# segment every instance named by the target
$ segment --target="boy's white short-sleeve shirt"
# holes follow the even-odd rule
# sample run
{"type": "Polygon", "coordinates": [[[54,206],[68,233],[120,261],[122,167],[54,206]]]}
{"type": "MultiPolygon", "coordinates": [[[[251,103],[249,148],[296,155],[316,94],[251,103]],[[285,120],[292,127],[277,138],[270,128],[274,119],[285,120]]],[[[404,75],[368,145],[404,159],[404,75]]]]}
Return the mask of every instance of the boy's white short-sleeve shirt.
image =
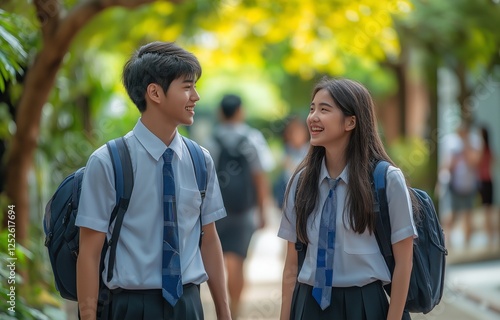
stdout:
{"type": "MultiPolygon", "coordinates": [[[[162,252],[163,240],[163,177],[162,173],[163,161],[162,155],[167,147],[163,142],[144,126],[139,118],[135,128],[124,137],[129,148],[134,175],[134,186],[129,206],[124,218],[117,247],[113,279],[109,283],[105,282],[110,289],[120,288],[129,289],[161,289],[162,252]]],[[[208,279],[199,250],[200,228],[200,207],[202,200],[198,187],[190,154],[180,135],[177,131],[169,147],[174,150],[173,166],[175,181],[182,276],[183,284],[191,283],[200,284],[208,279]]],[[[88,161],[83,180],[79,208],[76,225],[106,233],[108,241],[114,226],[109,227],[110,216],[115,204],[115,189],[114,174],[110,156],[106,146],[102,146],[92,154],[88,161]]],[[[226,216],[212,158],[207,150],[202,147],[207,165],[207,189],[201,212],[203,226],[226,216]]],[[[106,255],[106,266],[109,255],[106,255]]],[[[104,275],[108,274],[105,268],[104,275]]]]}

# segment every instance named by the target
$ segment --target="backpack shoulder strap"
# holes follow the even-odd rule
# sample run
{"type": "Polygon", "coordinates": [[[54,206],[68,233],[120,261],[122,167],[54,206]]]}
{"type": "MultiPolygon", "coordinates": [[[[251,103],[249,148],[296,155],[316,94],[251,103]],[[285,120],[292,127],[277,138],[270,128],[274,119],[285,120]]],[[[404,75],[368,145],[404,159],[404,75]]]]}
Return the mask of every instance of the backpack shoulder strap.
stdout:
{"type": "Polygon", "coordinates": [[[297,252],[298,258],[297,263],[298,261],[297,276],[298,277],[301,271],[305,258],[307,250],[307,244],[297,240],[297,242],[295,244],[295,248],[297,252]]]}
{"type": "Polygon", "coordinates": [[[248,134],[251,132],[246,132],[244,135],[243,133],[237,143],[238,147],[241,143],[242,144],[246,142],[250,140],[249,139],[248,134]]]}
{"type": "Polygon", "coordinates": [[[207,186],[207,166],[203,152],[199,144],[190,139],[183,136],[183,139],[189,151],[194,167],[196,178],[197,184],[203,201],[205,197],[206,190],[207,186]]]}
{"type": "Polygon", "coordinates": [[[111,238],[108,243],[110,249],[110,253],[108,263],[108,270],[107,279],[108,283],[112,279],[116,253],[117,242],[125,213],[127,211],[131,196],[134,182],[133,170],[129,150],[125,141],[124,136],[110,141],[106,144],[111,157],[115,176],[116,204],[111,215],[110,224],[116,219],[111,238]]]}
{"type": "MultiPolygon", "coordinates": [[[[84,172],[86,167],[82,167],[77,170],[74,174],[74,181],[78,182],[73,184],[72,197],[73,201],[71,201],[72,210],[77,210],[79,203],[79,188],[83,179],[84,172]]],[[[65,218],[63,219],[66,219],[66,215],[65,218]]]]}
{"type": "MultiPolygon", "coordinates": [[[[134,183],[133,170],[129,150],[123,136],[106,143],[111,157],[115,176],[116,200],[117,205],[120,201],[120,199],[130,199],[134,183]]],[[[123,205],[128,205],[128,203],[123,203],[123,205]]]]}
{"type": "Polygon", "coordinates": [[[394,259],[392,251],[390,219],[389,212],[386,190],[386,178],[387,170],[390,164],[386,161],[379,161],[376,165],[373,174],[375,206],[376,219],[375,234],[380,250],[392,276],[394,269],[394,259]]]}
{"type": "MultiPolygon", "coordinates": [[[[308,245],[307,244],[302,242],[297,239],[297,240],[295,244],[295,248],[297,252],[298,258],[297,263],[298,261],[297,278],[300,273],[304,262],[307,250],[308,245]]],[[[298,190],[299,183],[302,177],[301,174],[303,172],[299,173],[299,174],[297,186],[295,192],[295,199],[297,198],[298,190]]]]}
{"type": "MultiPolygon", "coordinates": [[[[200,192],[202,202],[202,205],[206,194],[207,185],[208,181],[207,176],[207,165],[205,159],[204,153],[199,144],[188,138],[182,136],[184,142],[188,148],[193,164],[198,188],[200,192]]],[[[202,241],[202,237],[204,233],[202,229],[202,222],[201,205],[200,207],[200,234],[199,247],[201,247],[202,241]]]]}

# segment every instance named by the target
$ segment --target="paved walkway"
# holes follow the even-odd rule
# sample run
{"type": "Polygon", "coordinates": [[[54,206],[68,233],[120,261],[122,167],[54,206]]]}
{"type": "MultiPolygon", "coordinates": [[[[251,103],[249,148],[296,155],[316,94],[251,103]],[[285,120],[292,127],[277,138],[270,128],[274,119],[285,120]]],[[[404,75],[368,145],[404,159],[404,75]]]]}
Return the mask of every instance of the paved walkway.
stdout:
{"type": "MultiPolygon", "coordinates": [[[[486,244],[486,238],[478,226],[469,249],[465,249],[463,245],[460,231],[457,226],[452,235],[452,239],[455,249],[451,251],[449,255],[445,291],[441,302],[429,315],[413,314],[411,319],[416,320],[422,319],[485,320],[500,320],[500,245],[488,248],[486,244]]],[[[284,242],[276,236],[279,223],[279,214],[273,214],[269,225],[263,230],[257,232],[252,240],[251,249],[245,271],[248,280],[248,284],[243,294],[243,304],[239,320],[275,320],[279,318],[281,299],[281,277],[284,255],[284,242]]],[[[207,286],[202,285],[202,294],[206,320],[216,320],[214,309],[207,286]]],[[[482,223],[480,211],[475,219],[479,227],[482,223]]],[[[500,237],[496,241],[500,243],[500,237]]]]}

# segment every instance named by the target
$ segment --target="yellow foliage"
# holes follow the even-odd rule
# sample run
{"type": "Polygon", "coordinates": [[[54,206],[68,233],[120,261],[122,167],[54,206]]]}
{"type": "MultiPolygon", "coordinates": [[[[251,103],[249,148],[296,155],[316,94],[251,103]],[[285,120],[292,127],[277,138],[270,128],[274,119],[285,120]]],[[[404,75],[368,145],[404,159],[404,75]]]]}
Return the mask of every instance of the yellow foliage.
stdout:
{"type": "Polygon", "coordinates": [[[156,2],[152,5],[154,6],[153,9],[157,14],[166,16],[173,13],[175,8],[173,3],[166,1],[159,1],[161,2],[156,2]]]}
{"type": "Polygon", "coordinates": [[[182,32],[182,26],[178,24],[175,24],[163,29],[161,35],[162,39],[166,39],[173,40],[177,39],[182,32]]]}
{"type": "Polygon", "coordinates": [[[363,57],[363,59],[378,61],[398,56],[400,51],[398,39],[392,25],[392,15],[406,14],[411,8],[407,0],[376,1],[372,0],[352,1],[348,0],[320,1],[279,0],[270,2],[266,0],[256,0],[253,5],[246,5],[239,1],[224,1],[215,14],[207,18],[203,25],[211,40],[207,42],[198,43],[202,48],[198,53],[203,65],[223,66],[232,69],[242,64],[265,66],[264,50],[270,45],[277,44],[285,45],[289,48],[284,51],[283,66],[286,71],[298,74],[305,79],[311,79],[316,72],[342,73],[345,69],[345,59],[350,56],[363,57]]]}

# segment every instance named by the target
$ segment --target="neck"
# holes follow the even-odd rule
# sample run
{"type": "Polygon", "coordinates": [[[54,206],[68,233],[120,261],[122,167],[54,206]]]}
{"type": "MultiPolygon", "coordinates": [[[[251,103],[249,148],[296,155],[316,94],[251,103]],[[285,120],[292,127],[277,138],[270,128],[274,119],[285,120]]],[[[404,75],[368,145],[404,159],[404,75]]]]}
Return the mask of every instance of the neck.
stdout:
{"type": "Polygon", "coordinates": [[[155,115],[152,113],[146,111],[142,115],[140,120],[144,125],[147,128],[164,143],[168,146],[172,141],[175,136],[176,131],[177,127],[175,126],[169,125],[167,121],[164,121],[160,115],[155,115]]]}
{"type": "Polygon", "coordinates": [[[346,150],[348,140],[346,140],[345,143],[341,143],[334,146],[325,147],[325,161],[328,172],[331,178],[335,178],[339,176],[342,172],[347,164],[345,152],[346,150]]]}
{"type": "Polygon", "coordinates": [[[234,116],[230,118],[222,118],[222,122],[228,124],[237,124],[242,122],[240,118],[235,115],[236,116],[234,116]]]}

